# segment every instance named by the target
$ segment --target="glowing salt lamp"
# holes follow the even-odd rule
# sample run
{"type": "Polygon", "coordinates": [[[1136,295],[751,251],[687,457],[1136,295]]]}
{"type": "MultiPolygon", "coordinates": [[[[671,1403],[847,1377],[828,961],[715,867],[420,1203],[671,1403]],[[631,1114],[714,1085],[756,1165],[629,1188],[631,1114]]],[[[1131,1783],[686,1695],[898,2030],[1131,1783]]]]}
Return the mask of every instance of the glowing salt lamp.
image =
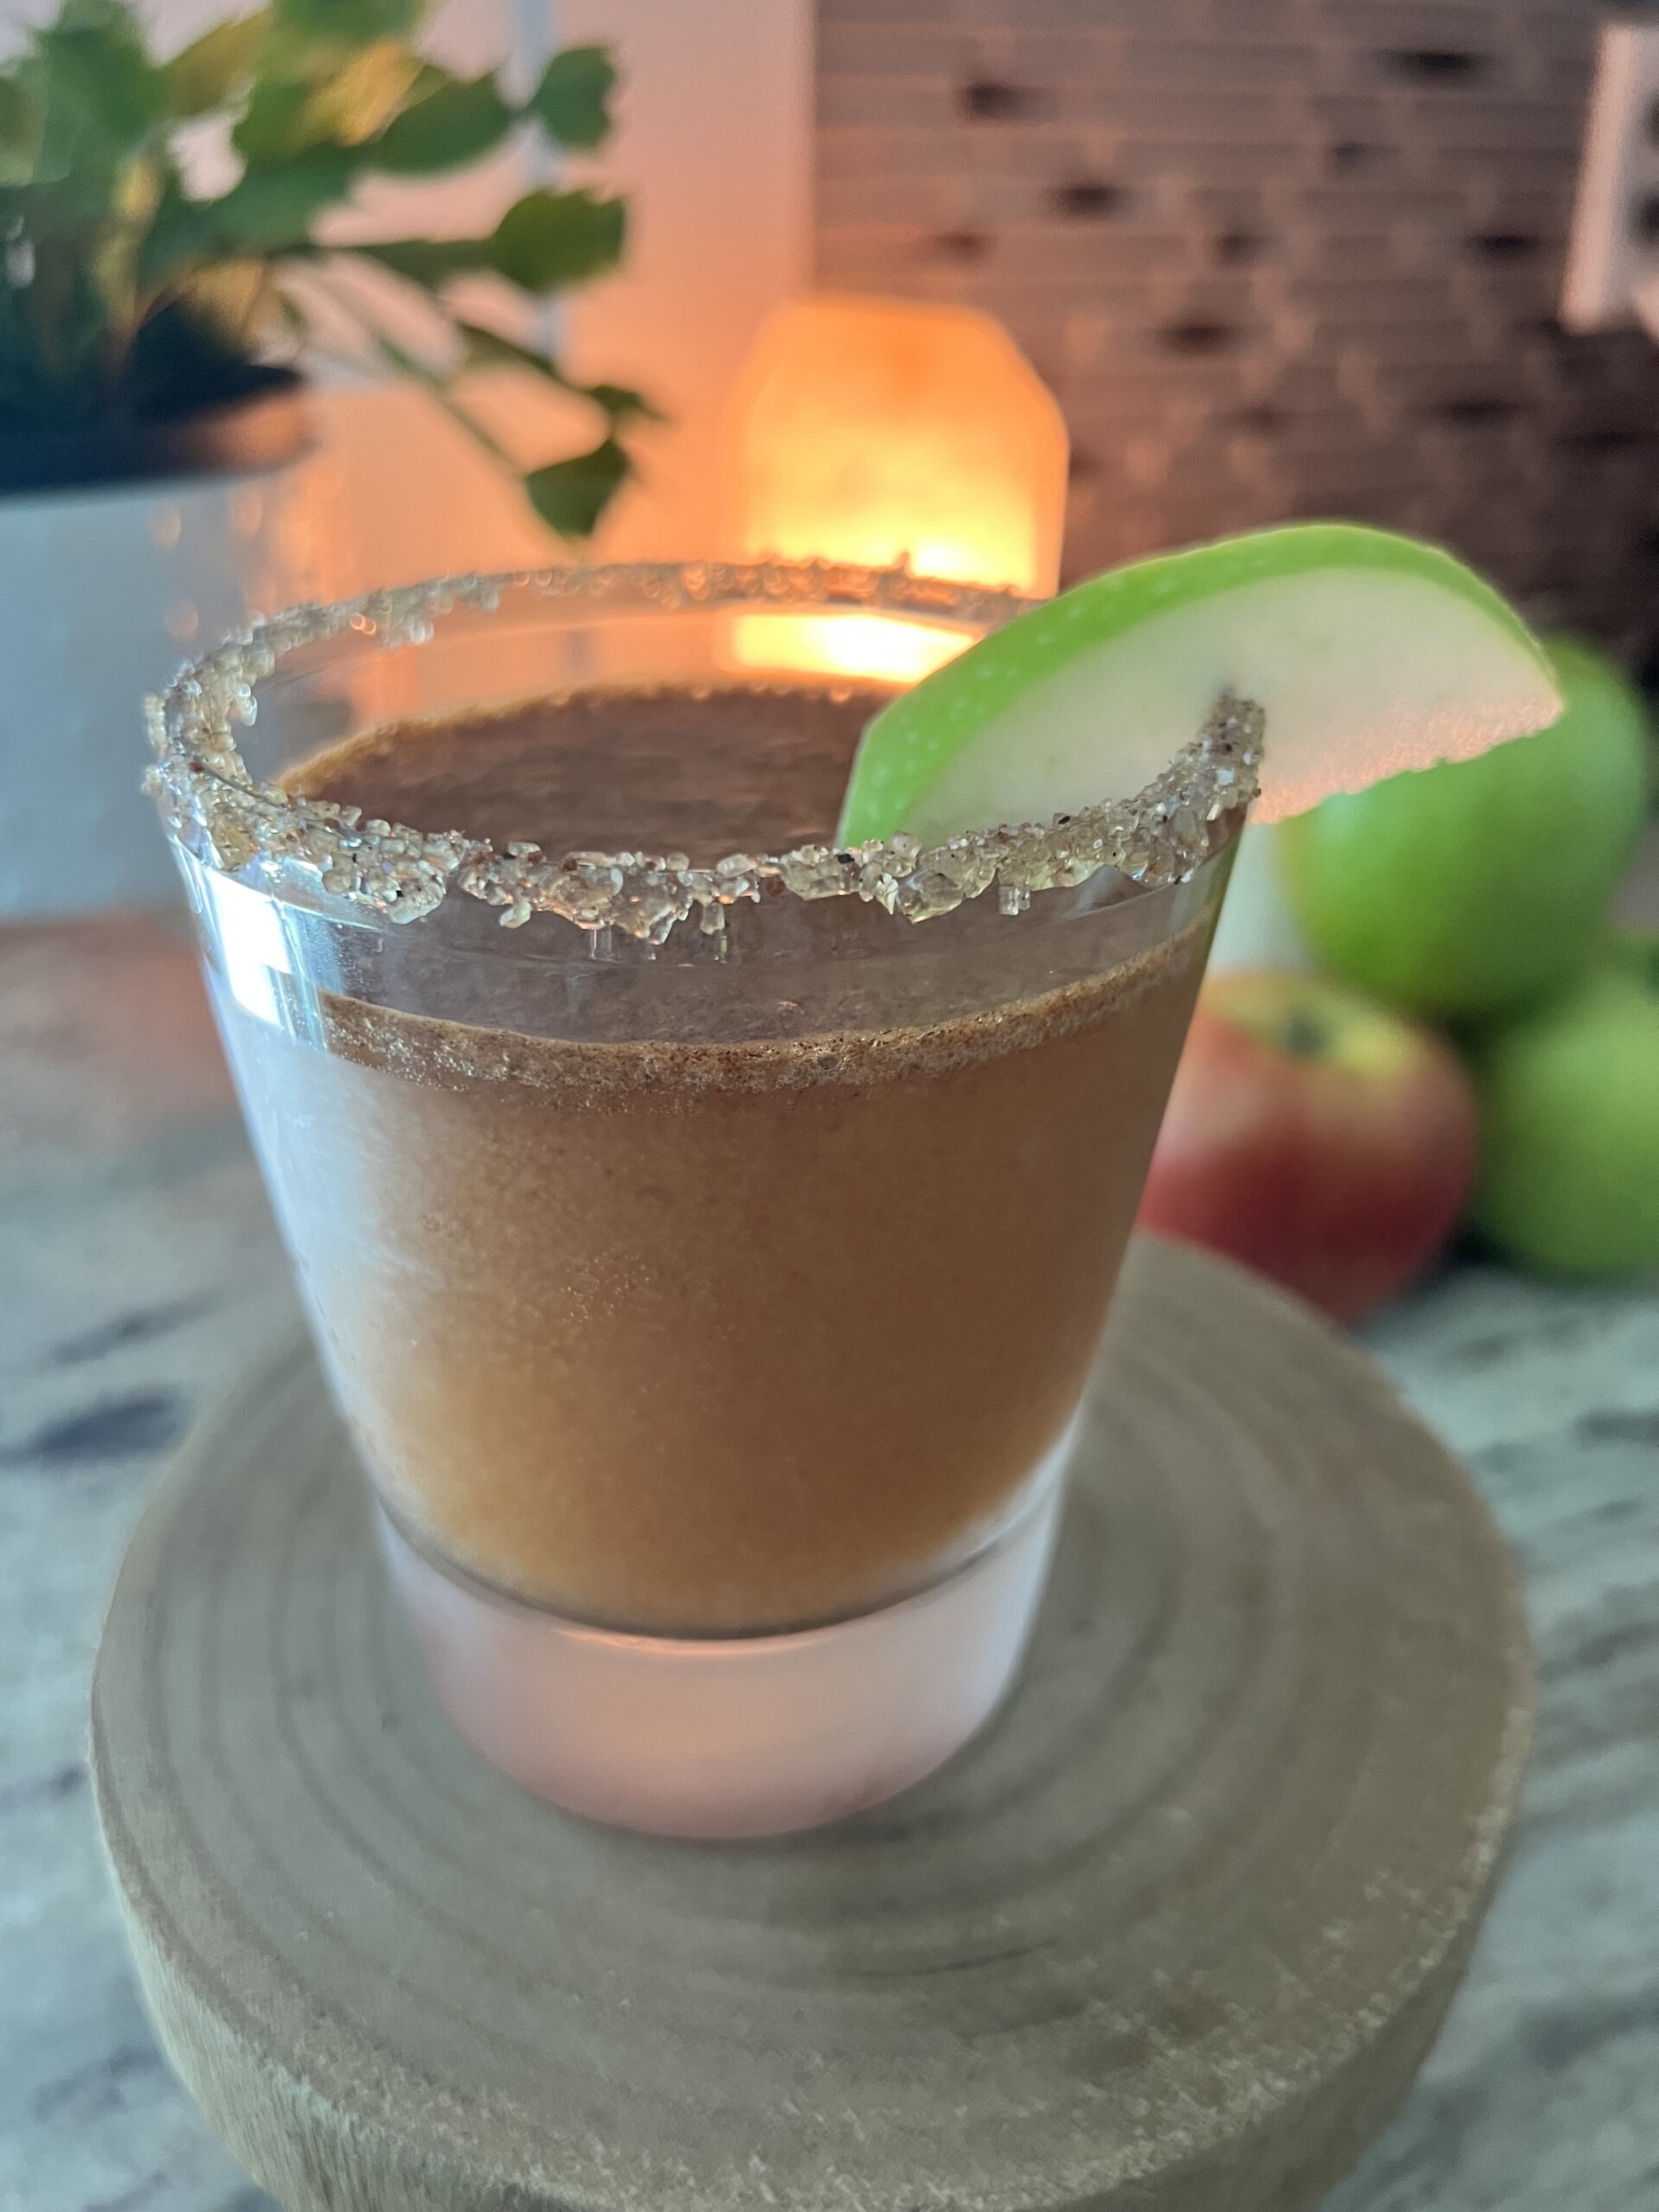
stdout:
{"type": "MultiPolygon", "coordinates": [[[[915,572],[1047,594],[1058,583],[1068,456],[1067,435],[1054,400],[1007,333],[988,315],[959,307],[828,295],[783,305],[766,322],[738,381],[728,418],[737,546],[743,555],[828,558],[880,565],[906,560],[915,572]]],[[[919,678],[963,647],[959,633],[880,617],[741,616],[733,624],[732,658],[741,666],[813,670],[908,682],[919,678]]]]}

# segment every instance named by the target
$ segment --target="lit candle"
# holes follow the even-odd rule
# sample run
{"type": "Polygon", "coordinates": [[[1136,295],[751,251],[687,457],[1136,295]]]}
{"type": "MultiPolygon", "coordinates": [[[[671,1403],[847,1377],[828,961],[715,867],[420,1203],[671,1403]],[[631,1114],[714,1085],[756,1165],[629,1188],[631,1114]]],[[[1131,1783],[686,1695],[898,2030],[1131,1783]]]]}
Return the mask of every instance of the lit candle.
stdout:
{"type": "MultiPolygon", "coordinates": [[[[780,307],[765,324],[735,389],[729,421],[738,549],[746,555],[844,560],[880,566],[906,559],[916,573],[1046,594],[1058,584],[1068,453],[1066,432],[1054,400],[1007,334],[988,316],[962,308],[871,298],[818,296],[780,307]]],[[[959,633],[878,617],[806,617],[742,616],[733,625],[733,658],[741,666],[802,669],[913,682],[962,648],[959,633]]]]}

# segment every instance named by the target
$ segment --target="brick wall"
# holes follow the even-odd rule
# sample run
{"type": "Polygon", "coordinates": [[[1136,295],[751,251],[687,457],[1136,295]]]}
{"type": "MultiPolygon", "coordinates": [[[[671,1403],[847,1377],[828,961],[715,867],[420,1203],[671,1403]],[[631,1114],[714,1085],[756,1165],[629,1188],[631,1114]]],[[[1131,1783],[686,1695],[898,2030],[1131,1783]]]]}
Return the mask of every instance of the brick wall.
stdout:
{"type": "Polygon", "coordinates": [[[1075,442],[1067,564],[1073,572],[1202,535],[1287,517],[1339,513],[1391,523],[1451,542],[1549,618],[1578,621],[1644,653],[1659,643],[1659,350],[1637,332],[1570,338],[1554,318],[1599,10],[1589,0],[818,0],[816,264],[820,284],[976,303],[1004,319],[1061,399],[1075,442]]]}

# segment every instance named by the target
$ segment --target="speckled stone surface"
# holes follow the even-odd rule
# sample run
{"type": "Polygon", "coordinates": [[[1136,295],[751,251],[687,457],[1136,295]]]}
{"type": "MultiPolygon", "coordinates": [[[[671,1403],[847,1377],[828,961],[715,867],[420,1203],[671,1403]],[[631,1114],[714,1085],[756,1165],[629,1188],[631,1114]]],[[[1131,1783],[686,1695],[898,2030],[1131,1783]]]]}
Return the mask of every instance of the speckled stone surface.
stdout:
{"type": "MultiPolygon", "coordinates": [[[[230,1103],[186,949],[154,924],[130,922],[0,932],[0,1516],[8,1604],[0,1612],[6,1724],[0,1739],[0,2207],[10,2212],[255,2212],[267,2201],[235,2171],[164,2069],[137,2003],[94,1833],[83,1766],[86,1678],[104,1598],[149,1477],[194,1418],[295,1320],[283,1262],[230,1103]]],[[[1659,2056],[1659,1918],[1651,1909],[1659,1812],[1659,1287],[1564,1291],[1469,1266],[1454,1269],[1374,1326],[1371,1344],[1414,1403],[1469,1459],[1522,1558],[1537,1636],[1543,1702],[1523,1823],[1468,1984],[1407,2108],[1331,2203],[1335,2212],[1630,2211],[1659,2199],[1659,2122],[1650,2094],[1659,2056]]]]}

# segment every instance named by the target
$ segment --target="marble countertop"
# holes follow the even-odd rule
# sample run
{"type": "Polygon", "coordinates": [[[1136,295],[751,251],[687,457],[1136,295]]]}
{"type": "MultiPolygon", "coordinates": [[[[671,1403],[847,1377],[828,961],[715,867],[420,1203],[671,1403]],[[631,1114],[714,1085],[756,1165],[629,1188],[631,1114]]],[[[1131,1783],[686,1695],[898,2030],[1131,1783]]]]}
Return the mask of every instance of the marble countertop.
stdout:
{"type": "MultiPolygon", "coordinates": [[[[103,1602],[150,1478],[190,1424],[296,1317],[285,1268],[233,1110],[187,948],[162,924],[130,921],[0,931],[0,1535],[7,1602],[0,1612],[0,1672],[8,1686],[0,1746],[0,2212],[260,2212],[269,2201],[233,2167],[170,2076],[140,2008],[100,1858],[85,1770],[86,1687],[103,1602]]],[[[1659,2201],[1659,1289],[1546,1287],[1486,1266],[1458,1265],[1372,1326],[1369,1342],[1404,1393],[1468,1460],[1522,1562],[1538,1647],[1542,1708],[1522,1821],[1469,1980],[1421,2081],[1395,2123],[1329,2202],[1329,2212],[1632,2212],[1659,2201]]]]}

